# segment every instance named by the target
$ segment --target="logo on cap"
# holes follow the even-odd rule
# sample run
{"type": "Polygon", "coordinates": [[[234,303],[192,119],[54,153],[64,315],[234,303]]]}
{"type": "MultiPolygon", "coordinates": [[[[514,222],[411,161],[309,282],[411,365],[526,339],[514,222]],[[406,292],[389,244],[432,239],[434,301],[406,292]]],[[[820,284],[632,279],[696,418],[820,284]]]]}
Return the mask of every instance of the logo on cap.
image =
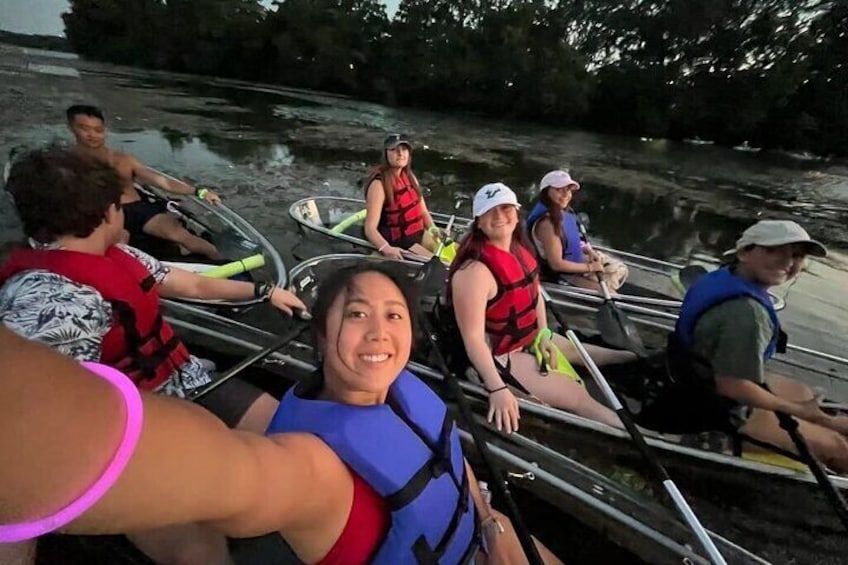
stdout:
{"type": "Polygon", "coordinates": [[[487,189],[485,193],[487,197],[487,199],[491,199],[492,198],[501,191],[501,188],[496,188],[494,189],[487,189]]]}

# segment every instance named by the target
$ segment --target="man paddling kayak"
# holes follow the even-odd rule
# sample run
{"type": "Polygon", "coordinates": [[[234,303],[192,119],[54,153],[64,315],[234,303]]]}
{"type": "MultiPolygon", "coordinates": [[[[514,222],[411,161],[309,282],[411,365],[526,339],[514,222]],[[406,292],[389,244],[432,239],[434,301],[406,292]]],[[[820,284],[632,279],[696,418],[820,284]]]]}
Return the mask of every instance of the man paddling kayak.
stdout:
{"type": "Polygon", "coordinates": [[[812,390],[807,385],[767,372],[765,363],[786,346],[786,335],[782,330],[767,290],[790,280],[799,274],[807,254],[822,257],[828,253],[822,244],[812,239],[800,225],[791,221],[764,220],[748,228],[737,241],[735,248],[725,252],[731,263],[700,278],[685,295],[675,330],[670,339],[670,348],[675,374],[681,382],[699,386],[705,393],[688,405],[678,406],[678,418],[692,422],[701,417],[706,428],[728,426],[742,434],[792,452],[797,451],[788,434],[780,426],[774,411],[783,412],[800,419],[800,430],[815,455],[836,471],[848,473],[848,417],[827,415],[819,408],[812,390]]]}
{"type": "MultiPolygon", "coordinates": [[[[203,363],[190,354],[160,313],[159,296],[205,299],[244,299],[264,297],[275,307],[291,315],[293,309],[306,310],[302,302],[292,294],[269,283],[252,283],[209,278],[176,268],[167,268],[154,258],[134,248],[117,244],[123,231],[122,180],[111,166],[56,146],[24,154],[12,165],[6,187],[12,198],[32,247],[15,249],[0,270],[0,319],[8,328],[25,337],[37,340],[81,361],[102,362],[126,372],[139,388],[184,398],[212,381],[203,363]]],[[[278,404],[274,398],[244,381],[231,379],[198,401],[232,427],[263,432],[278,404]]],[[[168,531],[144,532],[133,536],[133,541],[153,558],[169,561],[184,550],[182,544],[205,539],[202,528],[183,526],[168,531]]],[[[217,558],[227,553],[221,536],[208,542],[218,548],[217,558]]]]}
{"type": "Polygon", "coordinates": [[[189,232],[178,221],[161,203],[152,203],[143,199],[134,185],[135,181],[154,185],[173,193],[185,196],[194,195],[213,203],[220,203],[220,197],[213,191],[206,189],[197,189],[184,182],[158,174],[147,167],[133,156],[108,148],[105,143],[106,130],[105,117],[101,109],[87,105],[73,105],[66,110],[68,126],[76,140],[75,152],[107,164],[114,168],[120,176],[122,189],[121,201],[125,216],[125,225],[132,243],[133,238],[145,234],[177,243],[190,252],[200,254],[214,260],[222,258],[216,247],[211,243],[189,232]]]}

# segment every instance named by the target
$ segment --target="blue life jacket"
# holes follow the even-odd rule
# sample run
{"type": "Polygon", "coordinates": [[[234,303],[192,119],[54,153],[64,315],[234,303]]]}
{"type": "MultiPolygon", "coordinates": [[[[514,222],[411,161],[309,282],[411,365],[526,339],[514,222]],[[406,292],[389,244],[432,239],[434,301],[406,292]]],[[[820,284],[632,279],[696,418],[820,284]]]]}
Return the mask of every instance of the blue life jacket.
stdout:
{"type": "Polygon", "coordinates": [[[266,433],[305,432],[317,435],[356,473],[384,498],[391,511],[391,527],[372,562],[380,564],[415,563],[450,564],[465,563],[472,559],[477,550],[476,517],[457,428],[444,403],[430,388],[405,369],[391,386],[385,404],[370,406],[354,406],[302,397],[302,386],[295,387],[284,396],[266,433]]]}
{"type": "MultiPolygon", "coordinates": [[[[581,246],[581,236],[576,217],[571,212],[563,211],[562,218],[562,258],[568,261],[584,263],[586,259],[581,246]]],[[[540,201],[535,205],[527,219],[527,224],[531,241],[536,245],[532,235],[532,231],[536,222],[549,214],[547,207],[540,201]]],[[[536,252],[541,252],[538,248],[536,252]]]]}
{"type": "Polygon", "coordinates": [[[675,329],[675,337],[684,350],[689,350],[694,340],[695,328],[700,317],[710,308],[728,300],[741,297],[751,297],[763,306],[769,314],[774,330],[772,338],[763,354],[765,360],[770,359],[776,351],[780,332],[779,320],[770,297],[766,290],[762,287],[735,275],[726,266],[705,275],[698,279],[685,295],[675,329]]]}

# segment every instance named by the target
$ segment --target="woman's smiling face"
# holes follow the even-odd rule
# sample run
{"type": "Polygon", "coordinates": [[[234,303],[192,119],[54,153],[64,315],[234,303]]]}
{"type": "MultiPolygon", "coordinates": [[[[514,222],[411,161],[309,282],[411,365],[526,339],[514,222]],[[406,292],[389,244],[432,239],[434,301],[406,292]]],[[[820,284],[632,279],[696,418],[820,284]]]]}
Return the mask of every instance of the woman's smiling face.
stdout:
{"type": "Polygon", "coordinates": [[[491,240],[505,239],[510,239],[518,223],[518,208],[511,204],[504,204],[494,207],[476,219],[477,224],[481,231],[491,240]]]}
{"type": "Polygon", "coordinates": [[[573,185],[569,186],[563,187],[553,187],[553,186],[546,188],[551,201],[560,208],[564,209],[568,207],[573,197],[573,185]]]}
{"type": "Polygon", "coordinates": [[[403,293],[391,279],[379,272],[366,272],[354,276],[348,289],[337,296],[328,311],[322,347],[324,354],[324,384],[327,392],[335,400],[352,404],[374,404],[384,401],[389,388],[409,360],[412,341],[412,324],[410,310],[403,293]]]}
{"type": "Polygon", "coordinates": [[[411,162],[411,150],[406,144],[402,143],[391,149],[386,149],[386,159],[389,165],[394,168],[401,168],[409,166],[411,162]]]}

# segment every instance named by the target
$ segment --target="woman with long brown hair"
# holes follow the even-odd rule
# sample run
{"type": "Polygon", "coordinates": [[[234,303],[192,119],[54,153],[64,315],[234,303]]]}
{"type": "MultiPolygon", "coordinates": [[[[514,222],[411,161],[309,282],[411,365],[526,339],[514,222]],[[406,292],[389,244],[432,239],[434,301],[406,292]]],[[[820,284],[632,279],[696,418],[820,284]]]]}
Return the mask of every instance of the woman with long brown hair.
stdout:
{"type": "Polygon", "coordinates": [[[431,253],[438,247],[438,238],[446,236],[435,225],[423,198],[418,180],[412,171],[412,144],[406,137],[400,134],[392,134],[385,138],[383,148],[383,163],[372,168],[364,184],[366,193],[366,215],[364,229],[366,238],[385,256],[397,260],[402,259],[404,251],[419,244],[431,253]]]}
{"type": "MultiPolygon", "coordinates": [[[[539,294],[538,265],[526,237],[518,211],[520,207],[514,192],[501,182],[483,186],[474,197],[472,228],[462,241],[450,273],[449,286],[457,323],[469,358],[489,393],[489,421],[495,420],[496,426],[509,432],[517,430],[519,417],[517,401],[510,387],[529,394],[550,405],[615,426],[620,426],[619,420],[611,410],[595,401],[581,384],[561,374],[544,376],[535,356],[527,351],[532,345],[555,370],[564,371],[564,367],[556,367],[557,353],[562,352],[569,362],[580,363],[580,356],[566,338],[548,329],[545,305],[539,294]]],[[[589,352],[598,364],[620,363],[636,359],[633,353],[589,346],[589,352]]]]}
{"type": "Polygon", "coordinates": [[[629,273],[627,266],[619,260],[601,253],[582,241],[577,218],[570,208],[574,193],[580,190],[580,184],[573,180],[568,172],[560,170],[548,172],[542,179],[539,186],[539,198],[529,215],[527,221],[528,233],[549,278],[561,278],[570,284],[600,291],[598,273],[602,276],[613,292],[620,288],[629,273]]]}

